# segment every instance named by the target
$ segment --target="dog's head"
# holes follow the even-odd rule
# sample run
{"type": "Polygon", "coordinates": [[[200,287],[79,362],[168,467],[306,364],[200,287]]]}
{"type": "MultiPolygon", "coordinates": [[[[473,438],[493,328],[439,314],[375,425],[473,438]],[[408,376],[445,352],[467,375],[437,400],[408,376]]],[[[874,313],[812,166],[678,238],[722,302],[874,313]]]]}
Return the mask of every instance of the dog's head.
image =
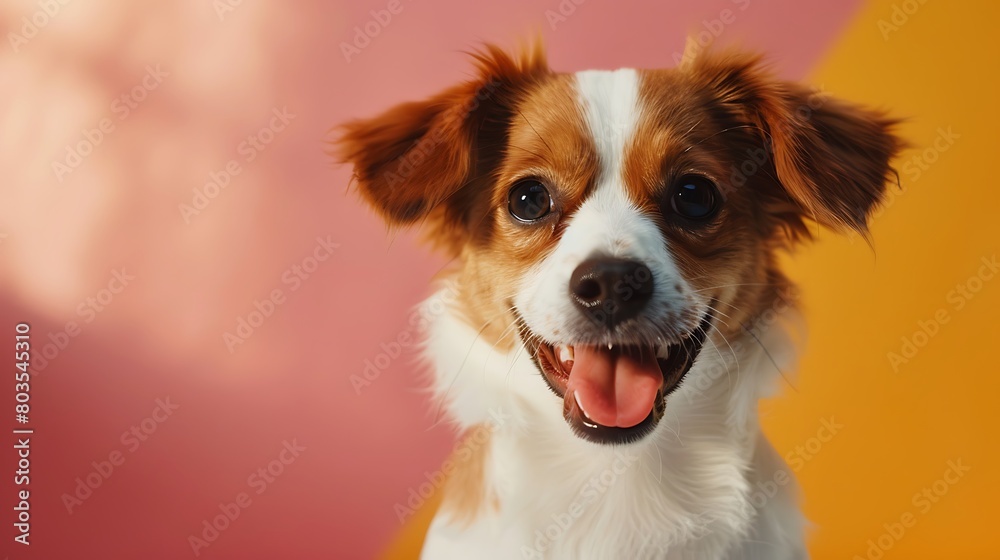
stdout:
{"type": "Polygon", "coordinates": [[[774,265],[776,251],[808,235],[807,223],[866,233],[866,218],[883,197],[891,159],[901,146],[887,118],[768,76],[755,57],[730,53],[701,55],[675,69],[553,73],[537,48],[515,58],[491,46],[476,56],[479,77],[424,101],[401,105],[376,118],[347,123],[337,145],[341,160],[353,163],[360,194],[392,225],[422,224],[431,238],[458,260],[464,314],[501,345],[523,343],[550,388],[563,399],[563,414],[579,436],[598,442],[627,442],[647,434],[663,414],[667,395],[679,386],[711,332],[733,333],[770,303],[783,280],[774,265]],[[519,331],[520,341],[503,340],[506,326],[519,331]]]}

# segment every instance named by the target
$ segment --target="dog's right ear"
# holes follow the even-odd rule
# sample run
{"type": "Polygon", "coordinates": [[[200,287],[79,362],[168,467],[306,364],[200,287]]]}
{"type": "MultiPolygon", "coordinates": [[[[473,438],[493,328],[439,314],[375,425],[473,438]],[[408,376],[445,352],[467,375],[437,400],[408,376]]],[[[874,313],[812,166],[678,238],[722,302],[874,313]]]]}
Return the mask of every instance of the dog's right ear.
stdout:
{"type": "Polygon", "coordinates": [[[478,72],[474,80],[448,89],[424,101],[401,104],[376,117],[348,122],[341,127],[342,134],[334,142],[334,154],[340,162],[352,164],[360,193],[391,226],[406,225],[420,220],[437,221],[440,225],[473,227],[475,199],[479,198],[492,167],[503,152],[507,125],[523,87],[549,72],[541,46],[525,50],[523,54],[513,58],[494,45],[486,45],[482,51],[474,53],[478,72]]]}

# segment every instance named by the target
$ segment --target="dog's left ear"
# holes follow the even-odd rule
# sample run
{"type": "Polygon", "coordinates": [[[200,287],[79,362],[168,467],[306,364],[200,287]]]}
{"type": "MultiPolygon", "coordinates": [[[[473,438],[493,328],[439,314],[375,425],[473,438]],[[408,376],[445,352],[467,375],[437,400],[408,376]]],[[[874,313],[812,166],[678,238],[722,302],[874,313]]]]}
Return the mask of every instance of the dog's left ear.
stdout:
{"type": "Polygon", "coordinates": [[[837,231],[848,228],[866,236],[869,215],[883,199],[888,181],[895,181],[895,172],[890,162],[905,144],[893,131],[897,121],[877,112],[829,97],[796,84],[775,79],[762,69],[758,57],[731,54],[727,55],[710,55],[688,62],[688,69],[709,81],[719,100],[759,129],[772,155],[774,171],[785,192],[799,207],[803,215],[837,231]]]}

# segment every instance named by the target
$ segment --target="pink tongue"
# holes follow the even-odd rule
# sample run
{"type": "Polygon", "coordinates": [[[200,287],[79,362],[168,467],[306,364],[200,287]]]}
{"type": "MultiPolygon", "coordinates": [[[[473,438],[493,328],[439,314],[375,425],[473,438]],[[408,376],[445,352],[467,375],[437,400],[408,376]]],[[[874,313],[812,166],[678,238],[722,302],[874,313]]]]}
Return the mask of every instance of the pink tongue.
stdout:
{"type": "Polygon", "coordinates": [[[611,427],[632,427],[642,422],[652,411],[658,391],[663,383],[663,376],[651,348],[638,349],[632,348],[609,351],[606,347],[576,346],[574,350],[574,360],[567,385],[566,398],[576,398],[579,406],[587,417],[601,425],[611,427]]]}

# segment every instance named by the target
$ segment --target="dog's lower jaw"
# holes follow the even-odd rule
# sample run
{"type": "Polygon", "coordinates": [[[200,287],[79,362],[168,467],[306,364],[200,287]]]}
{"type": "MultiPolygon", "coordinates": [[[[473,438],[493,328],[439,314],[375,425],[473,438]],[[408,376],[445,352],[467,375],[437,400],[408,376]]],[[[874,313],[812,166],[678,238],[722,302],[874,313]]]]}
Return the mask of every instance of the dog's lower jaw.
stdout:
{"type": "Polygon", "coordinates": [[[750,339],[728,341],[740,354],[729,363],[718,362],[729,347],[708,345],[681,388],[668,398],[665,417],[655,431],[639,442],[624,446],[599,446],[574,436],[562,417],[561,403],[547,388],[531,360],[522,351],[498,352],[456,313],[446,311],[432,317],[425,354],[436,371],[435,389],[453,419],[462,427],[490,433],[488,445],[466,447],[474,453],[486,453],[481,507],[457,515],[444,507],[435,518],[424,547],[423,558],[437,560],[466,558],[689,559],[767,558],[773,560],[806,558],[801,535],[802,520],[795,504],[793,482],[760,499],[758,481],[773,480],[774,473],[783,469],[788,480],[792,474],[759,432],[755,405],[777,372],[770,360],[757,356],[764,344],[772,354],[780,354],[781,332],[774,329],[753,333],[763,344],[750,339]]]}

